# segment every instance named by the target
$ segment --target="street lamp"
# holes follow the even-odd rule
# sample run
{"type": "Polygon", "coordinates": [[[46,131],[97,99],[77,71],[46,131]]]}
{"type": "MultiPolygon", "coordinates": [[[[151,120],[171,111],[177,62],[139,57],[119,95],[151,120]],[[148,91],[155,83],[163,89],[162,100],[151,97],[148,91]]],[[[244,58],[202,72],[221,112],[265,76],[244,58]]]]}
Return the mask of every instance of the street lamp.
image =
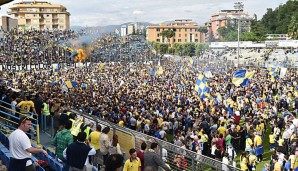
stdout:
{"type": "Polygon", "coordinates": [[[239,51],[240,53],[240,46],[239,48],[240,44],[240,22],[241,16],[240,12],[243,11],[244,5],[242,2],[236,2],[234,5],[234,7],[237,11],[238,9],[238,45],[237,52],[238,66],[239,68],[240,61],[239,63],[240,56],[239,51]]]}

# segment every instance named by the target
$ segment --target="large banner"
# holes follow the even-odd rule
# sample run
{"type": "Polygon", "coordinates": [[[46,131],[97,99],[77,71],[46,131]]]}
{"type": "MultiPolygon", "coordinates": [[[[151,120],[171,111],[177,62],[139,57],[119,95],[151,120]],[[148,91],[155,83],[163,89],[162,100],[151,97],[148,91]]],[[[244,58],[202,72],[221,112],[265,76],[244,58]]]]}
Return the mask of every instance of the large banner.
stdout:
{"type": "MultiPolygon", "coordinates": [[[[47,63],[42,63],[36,64],[24,65],[26,64],[20,65],[16,65],[12,63],[6,63],[4,64],[0,64],[0,71],[27,71],[36,69],[37,70],[52,70],[58,66],[58,63],[52,63],[53,64],[47,63]]],[[[73,67],[77,68],[78,67],[82,67],[87,65],[88,67],[90,64],[90,62],[86,62],[88,63],[59,63],[61,67],[73,67]]]]}

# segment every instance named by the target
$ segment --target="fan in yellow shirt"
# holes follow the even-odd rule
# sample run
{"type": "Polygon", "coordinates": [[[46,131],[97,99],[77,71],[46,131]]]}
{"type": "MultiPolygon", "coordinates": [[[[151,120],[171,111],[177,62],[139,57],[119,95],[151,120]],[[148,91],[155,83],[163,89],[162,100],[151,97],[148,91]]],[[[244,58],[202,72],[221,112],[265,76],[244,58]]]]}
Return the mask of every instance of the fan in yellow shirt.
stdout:
{"type": "Polygon", "coordinates": [[[244,171],[247,171],[248,169],[248,160],[246,154],[246,152],[242,152],[242,155],[240,157],[240,169],[244,171]]]}
{"type": "Polygon", "coordinates": [[[280,163],[278,161],[278,156],[276,155],[275,154],[272,158],[274,164],[274,168],[273,171],[281,171],[281,167],[282,168],[280,163]]]}
{"type": "Polygon", "coordinates": [[[224,127],[224,123],[221,123],[221,126],[216,130],[220,133],[218,134],[222,134],[225,138],[226,132],[226,128],[224,127]]]}
{"type": "Polygon", "coordinates": [[[269,140],[270,150],[274,150],[275,146],[275,138],[276,136],[272,131],[269,136],[269,140]]]}
{"type": "Polygon", "coordinates": [[[126,160],[125,165],[124,163],[123,171],[140,171],[141,169],[141,162],[139,158],[137,156],[136,150],[133,148],[129,150],[130,156],[130,158],[126,160]]]}
{"type": "Polygon", "coordinates": [[[122,119],[118,122],[118,126],[123,127],[124,125],[124,121],[122,119]]]}

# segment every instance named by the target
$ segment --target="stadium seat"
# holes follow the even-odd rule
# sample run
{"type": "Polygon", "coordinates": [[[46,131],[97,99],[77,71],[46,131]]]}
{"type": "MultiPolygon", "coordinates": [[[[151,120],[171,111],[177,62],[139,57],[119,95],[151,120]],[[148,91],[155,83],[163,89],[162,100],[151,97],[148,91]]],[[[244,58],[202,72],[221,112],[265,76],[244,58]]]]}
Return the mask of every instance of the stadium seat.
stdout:
{"type": "Polygon", "coordinates": [[[56,154],[54,153],[50,150],[46,148],[46,150],[48,154],[49,155],[54,158],[56,158],[56,154]]]}
{"type": "Polygon", "coordinates": [[[54,160],[51,156],[48,156],[48,158],[49,164],[51,168],[56,168],[55,162],[55,158],[54,160]]]}
{"type": "Polygon", "coordinates": [[[63,165],[57,161],[55,161],[55,165],[56,171],[63,171],[63,165]]]}
{"type": "Polygon", "coordinates": [[[36,165],[35,169],[37,170],[35,171],[44,171],[46,170],[39,165],[36,165]]]}
{"type": "Polygon", "coordinates": [[[8,166],[10,161],[11,155],[10,153],[6,153],[2,156],[4,156],[2,160],[4,164],[4,165],[8,166]]]}
{"type": "Polygon", "coordinates": [[[92,171],[98,171],[97,167],[95,166],[93,166],[92,169],[92,171]]]}

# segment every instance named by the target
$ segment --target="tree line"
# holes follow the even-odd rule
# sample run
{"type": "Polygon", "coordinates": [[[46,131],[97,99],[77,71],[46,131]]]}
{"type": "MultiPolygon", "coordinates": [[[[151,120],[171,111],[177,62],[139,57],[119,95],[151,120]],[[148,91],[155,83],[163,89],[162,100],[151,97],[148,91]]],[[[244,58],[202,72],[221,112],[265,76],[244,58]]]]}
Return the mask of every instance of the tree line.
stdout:
{"type": "Polygon", "coordinates": [[[170,45],[166,43],[155,42],[151,42],[155,51],[160,54],[162,54],[162,55],[167,53],[175,55],[186,56],[191,56],[189,57],[195,56],[199,56],[203,54],[205,50],[209,48],[209,45],[206,43],[182,43],[184,44],[178,43],[174,43],[172,47],[170,47],[170,45]]]}

